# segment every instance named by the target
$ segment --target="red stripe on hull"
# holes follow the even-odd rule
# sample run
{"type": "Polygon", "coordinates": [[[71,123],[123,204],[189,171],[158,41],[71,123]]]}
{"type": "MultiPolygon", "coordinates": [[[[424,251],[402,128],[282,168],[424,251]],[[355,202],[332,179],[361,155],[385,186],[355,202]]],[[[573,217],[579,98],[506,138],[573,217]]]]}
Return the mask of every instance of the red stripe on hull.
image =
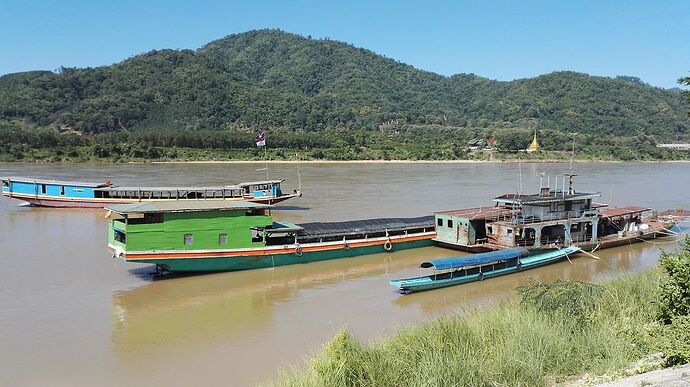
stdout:
{"type": "Polygon", "coordinates": [[[33,206],[45,207],[62,208],[102,208],[107,205],[112,204],[118,204],[118,202],[88,202],[66,201],[59,200],[41,199],[33,199],[24,198],[20,199],[27,202],[33,206]]]}
{"type": "MultiPolygon", "coordinates": [[[[33,206],[41,207],[64,208],[102,208],[108,205],[115,204],[119,204],[138,203],[139,201],[135,199],[129,200],[107,201],[101,201],[95,202],[84,200],[70,200],[50,199],[10,196],[6,194],[3,194],[4,196],[26,202],[33,206]]],[[[275,204],[291,198],[296,197],[296,195],[287,195],[282,197],[269,199],[261,199],[241,200],[243,201],[247,201],[264,204],[275,204]]],[[[195,201],[200,199],[180,199],[180,201],[195,201]]],[[[212,199],[201,199],[204,200],[214,200],[212,199]]]]}

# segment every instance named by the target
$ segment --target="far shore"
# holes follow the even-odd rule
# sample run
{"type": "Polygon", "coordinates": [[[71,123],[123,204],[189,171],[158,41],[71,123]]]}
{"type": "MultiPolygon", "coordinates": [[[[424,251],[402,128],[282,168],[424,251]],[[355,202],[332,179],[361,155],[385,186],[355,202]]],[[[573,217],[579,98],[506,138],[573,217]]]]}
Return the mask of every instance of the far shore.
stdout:
{"type": "MultiPolygon", "coordinates": [[[[527,163],[570,163],[570,160],[555,159],[533,160],[508,159],[504,160],[387,160],[374,159],[370,160],[265,160],[199,160],[177,161],[134,161],[128,162],[134,164],[144,163],[159,164],[298,164],[296,163],[305,164],[468,164],[491,163],[516,163],[520,162],[527,163]]],[[[573,160],[572,163],[690,163],[690,160],[646,160],[632,161],[610,160],[573,160]]]]}

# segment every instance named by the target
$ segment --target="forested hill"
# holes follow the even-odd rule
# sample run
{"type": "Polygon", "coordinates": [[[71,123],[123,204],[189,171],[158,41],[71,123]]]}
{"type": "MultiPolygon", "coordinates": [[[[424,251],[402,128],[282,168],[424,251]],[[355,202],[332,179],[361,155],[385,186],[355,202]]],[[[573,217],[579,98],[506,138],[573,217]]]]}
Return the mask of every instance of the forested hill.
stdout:
{"type": "Polygon", "coordinates": [[[679,93],[648,86],[631,77],[606,78],[571,72],[557,72],[529,79],[501,82],[466,74],[447,77],[424,71],[351,45],[331,40],[316,40],[276,30],[259,30],[230,36],[212,42],[197,50],[158,50],[135,56],[115,65],[83,69],[66,68],[57,73],[42,71],[11,74],[0,77],[0,119],[95,133],[124,130],[152,129],[281,128],[309,131],[325,129],[373,129],[384,123],[445,125],[472,127],[534,127],[586,133],[629,135],[644,133],[668,138],[688,135],[690,128],[687,109],[679,93]]]}

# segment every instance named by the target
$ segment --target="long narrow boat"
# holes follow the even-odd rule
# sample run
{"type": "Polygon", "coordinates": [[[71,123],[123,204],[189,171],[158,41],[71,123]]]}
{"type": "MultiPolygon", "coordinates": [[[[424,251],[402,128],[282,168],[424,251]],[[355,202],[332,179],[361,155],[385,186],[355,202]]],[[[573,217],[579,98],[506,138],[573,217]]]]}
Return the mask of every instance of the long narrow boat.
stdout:
{"type": "Polygon", "coordinates": [[[92,182],[64,181],[23,177],[1,177],[3,195],[12,198],[24,201],[34,206],[55,207],[90,208],[102,208],[106,205],[145,202],[215,200],[244,201],[267,204],[275,204],[296,197],[301,197],[302,193],[301,188],[287,193],[282,191],[281,184],[284,180],[270,180],[240,183],[235,185],[220,186],[174,187],[118,186],[113,184],[108,180],[102,183],[92,182]]]}
{"type": "Polygon", "coordinates": [[[179,272],[226,271],[262,268],[356,256],[432,245],[435,234],[432,216],[413,218],[385,218],[340,222],[318,222],[299,224],[273,221],[270,211],[272,206],[262,204],[207,200],[186,202],[155,202],[107,206],[109,222],[109,247],[114,257],[127,262],[154,264],[160,271],[179,272]]]}
{"type": "Polygon", "coordinates": [[[499,276],[533,268],[555,262],[581,251],[581,247],[572,246],[559,249],[550,250],[531,254],[526,248],[514,248],[460,257],[446,258],[423,262],[419,267],[426,268],[433,268],[436,272],[431,275],[403,279],[391,280],[390,284],[405,294],[415,292],[457,285],[499,276]]]}

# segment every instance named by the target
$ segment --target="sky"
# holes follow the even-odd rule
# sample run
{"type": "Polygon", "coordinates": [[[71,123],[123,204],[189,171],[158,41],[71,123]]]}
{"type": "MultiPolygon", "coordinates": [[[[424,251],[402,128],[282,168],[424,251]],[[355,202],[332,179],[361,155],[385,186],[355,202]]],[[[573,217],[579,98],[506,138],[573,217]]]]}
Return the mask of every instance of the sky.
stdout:
{"type": "Polygon", "coordinates": [[[55,70],[60,67],[91,67],[111,64],[153,49],[196,49],[213,40],[254,29],[274,28],[315,38],[329,38],[362,47],[421,69],[446,75],[472,73],[493,79],[510,80],[536,76],[554,71],[569,70],[610,77],[625,75],[635,76],[652,85],[665,88],[678,87],[677,78],[690,76],[690,0],[644,0],[462,1],[310,1],[296,0],[274,1],[208,1],[154,0],[84,1],[0,0],[0,74],[32,70],[55,70]]]}

